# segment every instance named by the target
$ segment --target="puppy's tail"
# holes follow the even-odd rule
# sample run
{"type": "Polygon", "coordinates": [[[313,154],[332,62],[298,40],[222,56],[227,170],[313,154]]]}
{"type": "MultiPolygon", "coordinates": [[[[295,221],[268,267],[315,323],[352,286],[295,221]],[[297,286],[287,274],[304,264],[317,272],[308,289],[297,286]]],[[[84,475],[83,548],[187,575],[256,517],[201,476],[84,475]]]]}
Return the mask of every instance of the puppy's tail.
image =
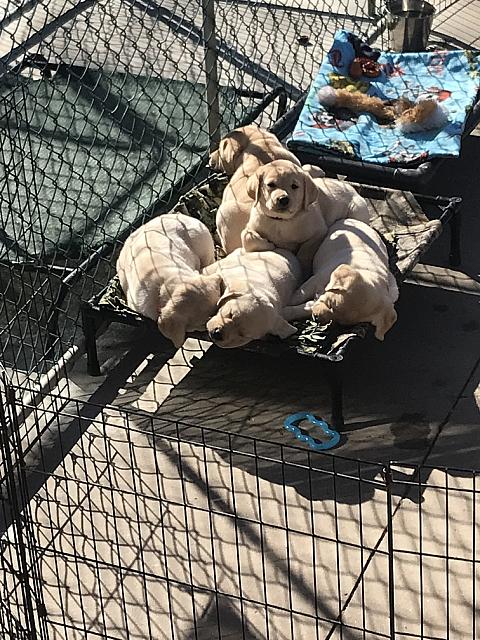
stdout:
{"type": "Polygon", "coordinates": [[[314,300],[310,300],[302,304],[294,306],[290,306],[284,307],[282,311],[282,315],[287,321],[291,321],[309,318],[312,316],[312,308],[314,304],[314,300]]]}
{"type": "Polygon", "coordinates": [[[312,300],[316,297],[317,291],[317,280],[315,276],[313,276],[304,283],[303,282],[302,286],[295,291],[290,301],[290,305],[293,306],[301,305],[307,301],[312,300]]]}

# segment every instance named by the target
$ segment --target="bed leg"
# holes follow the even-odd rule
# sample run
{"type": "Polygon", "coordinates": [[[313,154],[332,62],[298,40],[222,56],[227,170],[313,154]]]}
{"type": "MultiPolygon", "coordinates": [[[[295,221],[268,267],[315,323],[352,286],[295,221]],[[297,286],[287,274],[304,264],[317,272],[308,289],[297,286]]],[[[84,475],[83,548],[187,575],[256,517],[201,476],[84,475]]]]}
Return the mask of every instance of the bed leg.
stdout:
{"type": "Polygon", "coordinates": [[[327,376],[330,387],[331,395],[331,424],[337,431],[341,432],[344,427],[343,402],[343,367],[341,363],[329,363],[327,367],[327,376]]]}
{"type": "Polygon", "coordinates": [[[85,339],[85,344],[87,359],[87,373],[92,376],[100,376],[101,372],[98,359],[97,344],[96,345],[97,329],[96,320],[88,310],[84,309],[82,311],[82,326],[85,339]]]}
{"type": "Polygon", "coordinates": [[[451,218],[449,222],[450,228],[450,248],[449,261],[450,267],[458,267],[461,263],[461,216],[460,212],[456,212],[451,218]]]}

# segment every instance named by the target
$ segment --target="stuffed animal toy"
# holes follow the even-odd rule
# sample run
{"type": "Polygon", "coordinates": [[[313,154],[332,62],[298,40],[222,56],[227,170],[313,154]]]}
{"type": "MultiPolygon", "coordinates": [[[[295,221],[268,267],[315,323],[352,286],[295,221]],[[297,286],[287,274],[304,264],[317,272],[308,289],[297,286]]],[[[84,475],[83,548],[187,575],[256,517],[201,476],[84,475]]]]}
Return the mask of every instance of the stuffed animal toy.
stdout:
{"type": "Polygon", "coordinates": [[[382,120],[389,122],[393,122],[395,118],[395,112],[392,106],[388,106],[380,97],[371,96],[357,90],[341,89],[335,89],[328,85],[321,88],[317,95],[319,102],[327,108],[345,108],[355,113],[367,112],[382,120]]]}
{"type": "Polygon", "coordinates": [[[441,129],[448,123],[448,114],[443,105],[431,98],[421,98],[415,103],[403,97],[393,101],[385,101],[378,97],[369,95],[357,90],[352,85],[352,90],[346,89],[335,89],[329,85],[320,89],[318,93],[318,101],[327,108],[345,108],[355,113],[370,113],[381,121],[386,124],[394,123],[403,134],[426,130],[441,129]]]}
{"type": "Polygon", "coordinates": [[[349,71],[349,76],[356,80],[360,79],[361,77],[376,78],[381,75],[381,66],[377,63],[380,56],[380,51],[373,49],[359,38],[353,34],[348,34],[348,40],[353,48],[355,53],[355,57],[350,66],[349,71]]]}
{"type": "Polygon", "coordinates": [[[420,98],[417,103],[413,103],[403,98],[403,106],[396,120],[396,125],[402,134],[414,133],[426,130],[443,129],[448,122],[448,114],[444,106],[440,104],[437,100],[429,98],[420,98]]]}

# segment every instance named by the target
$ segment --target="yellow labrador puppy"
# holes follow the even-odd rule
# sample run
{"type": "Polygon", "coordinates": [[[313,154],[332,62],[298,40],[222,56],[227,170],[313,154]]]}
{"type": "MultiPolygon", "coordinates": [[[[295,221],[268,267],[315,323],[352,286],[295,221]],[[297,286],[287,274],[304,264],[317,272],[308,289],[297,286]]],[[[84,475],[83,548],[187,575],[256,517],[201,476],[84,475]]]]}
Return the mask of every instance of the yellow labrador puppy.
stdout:
{"type": "Polygon", "coordinates": [[[284,160],[279,160],[259,168],[247,182],[247,192],[254,200],[248,223],[242,233],[242,244],[246,251],[270,250],[276,247],[297,252],[302,246],[302,252],[299,256],[303,266],[308,269],[314,254],[320,243],[326,235],[328,229],[336,220],[349,217],[368,223],[370,217],[367,203],[350,184],[342,181],[325,178],[313,179],[304,169],[284,160]]]}
{"type": "MultiPolygon", "coordinates": [[[[242,240],[241,235],[249,220],[252,207],[254,203],[254,197],[247,187],[250,175],[243,173],[243,169],[239,168],[225,189],[220,207],[217,212],[216,219],[217,232],[224,250],[227,254],[242,246],[242,240]]],[[[324,172],[318,167],[311,165],[304,165],[303,170],[311,176],[316,178],[324,176],[324,172]]]]}
{"type": "Polygon", "coordinates": [[[299,288],[284,311],[284,316],[290,320],[313,316],[324,322],[333,320],[343,325],[350,325],[361,322],[369,322],[375,326],[375,336],[382,341],[386,333],[394,324],[397,318],[394,306],[399,294],[395,279],[389,269],[387,250],[379,235],[368,225],[358,220],[347,219],[338,221],[330,228],[327,236],[319,248],[313,260],[314,275],[299,288]]]}
{"type": "Polygon", "coordinates": [[[238,249],[225,258],[205,269],[204,273],[212,274],[216,271],[220,274],[226,286],[224,293],[218,302],[217,313],[207,323],[207,329],[213,342],[224,348],[232,348],[241,346],[270,334],[285,338],[295,333],[296,329],[282,318],[281,311],[290,299],[294,290],[301,281],[301,268],[294,255],[286,251],[267,251],[259,253],[246,253],[243,249],[238,249]]]}
{"type": "Polygon", "coordinates": [[[203,275],[200,270],[214,261],[214,243],[206,226],[194,218],[181,214],[165,214],[155,218],[135,231],[126,241],[120,253],[117,263],[117,272],[129,307],[157,322],[160,332],[178,348],[184,343],[187,332],[204,330],[207,321],[214,313],[223,289],[221,274],[203,275]]]}
{"type": "MultiPolygon", "coordinates": [[[[279,159],[285,159],[299,166],[300,162],[293,154],[284,147],[275,135],[255,125],[250,125],[245,127],[234,130],[221,140],[218,150],[212,153],[210,157],[210,166],[223,171],[232,177],[224,192],[221,204],[217,212],[216,219],[217,232],[221,242],[222,247],[227,254],[242,246],[241,234],[248,221],[253,201],[247,190],[247,182],[249,178],[259,167],[279,159]]],[[[325,174],[320,168],[306,164],[305,169],[314,177],[321,177],[325,174]]]]}
{"type": "Polygon", "coordinates": [[[219,148],[210,155],[209,164],[213,169],[221,171],[232,177],[238,169],[242,169],[243,175],[252,175],[258,167],[277,159],[287,159],[295,163],[300,164],[297,158],[283,146],[277,137],[268,131],[255,125],[250,125],[233,130],[220,141],[219,148]]]}

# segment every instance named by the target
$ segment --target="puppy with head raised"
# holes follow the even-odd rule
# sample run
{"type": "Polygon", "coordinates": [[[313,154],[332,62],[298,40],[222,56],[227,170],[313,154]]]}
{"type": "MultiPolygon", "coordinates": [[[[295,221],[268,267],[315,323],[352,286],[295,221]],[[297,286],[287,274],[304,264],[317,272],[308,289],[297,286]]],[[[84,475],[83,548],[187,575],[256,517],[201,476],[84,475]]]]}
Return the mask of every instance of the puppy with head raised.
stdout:
{"type": "Polygon", "coordinates": [[[273,162],[258,169],[247,183],[247,191],[254,201],[248,224],[242,233],[242,245],[248,251],[259,251],[279,247],[297,252],[302,265],[308,272],[314,254],[320,243],[326,235],[328,227],[338,219],[352,217],[368,223],[369,212],[367,203],[350,184],[341,181],[322,178],[313,179],[304,169],[283,160],[273,162]]]}
{"type": "Polygon", "coordinates": [[[227,254],[242,246],[241,239],[241,233],[248,221],[252,204],[252,199],[248,193],[246,187],[248,179],[259,167],[278,159],[287,159],[296,164],[300,164],[296,157],[284,147],[275,135],[255,125],[250,125],[233,131],[220,141],[219,149],[210,155],[210,166],[223,171],[232,177],[224,192],[221,204],[217,212],[216,219],[217,232],[224,250],[227,254]]]}
{"type": "Polygon", "coordinates": [[[192,217],[181,214],[165,214],[155,218],[135,231],[126,241],[120,253],[117,263],[117,272],[129,307],[141,314],[157,322],[160,332],[178,348],[184,343],[187,332],[204,330],[207,321],[214,313],[223,289],[221,274],[204,275],[199,272],[202,268],[214,262],[214,246],[212,238],[205,225],[192,217]]]}
{"type": "Polygon", "coordinates": [[[362,322],[369,322],[375,326],[375,335],[379,340],[383,340],[386,332],[393,326],[397,317],[394,306],[399,294],[396,282],[389,269],[387,250],[379,235],[369,226],[359,220],[347,219],[336,222],[330,229],[327,236],[320,246],[313,260],[314,275],[301,286],[292,297],[290,304],[283,312],[287,319],[298,319],[313,316],[321,321],[327,322],[332,320],[344,325],[351,325],[362,322]]]}
{"type": "Polygon", "coordinates": [[[226,287],[224,293],[218,302],[217,313],[207,322],[207,329],[212,340],[219,346],[225,348],[232,348],[241,346],[270,334],[285,338],[296,332],[295,328],[285,321],[281,314],[283,308],[300,282],[301,272],[297,259],[287,251],[267,251],[259,253],[246,253],[243,249],[238,249],[222,260],[204,270],[204,273],[220,273],[226,287]]]}
{"type": "MultiPolygon", "coordinates": [[[[216,219],[217,232],[224,250],[227,254],[242,246],[242,240],[241,235],[249,220],[252,207],[254,203],[255,193],[247,188],[249,183],[250,175],[241,167],[237,171],[225,189],[223,195],[222,202],[217,212],[216,219]]],[[[312,177],[318,178],[324,175],[324,172],[318,167],[311,165],[305,165],[303,168],[306,173],[312,177]]]]}
{"type": "Polygon", "coordinates": [[[279,160],[259,168],[249,179],[247,185],[247,192],[254,201],[249,220],[242,234],[242,246],[247,251],[259,251],[280,248],[296,252],[302,244],[315,238],[319,241],[326,235],[327,226],[319,208],[314,206],[318,199],[319,192],[315,182],[307,172],[289,161],[279,160]]]}

